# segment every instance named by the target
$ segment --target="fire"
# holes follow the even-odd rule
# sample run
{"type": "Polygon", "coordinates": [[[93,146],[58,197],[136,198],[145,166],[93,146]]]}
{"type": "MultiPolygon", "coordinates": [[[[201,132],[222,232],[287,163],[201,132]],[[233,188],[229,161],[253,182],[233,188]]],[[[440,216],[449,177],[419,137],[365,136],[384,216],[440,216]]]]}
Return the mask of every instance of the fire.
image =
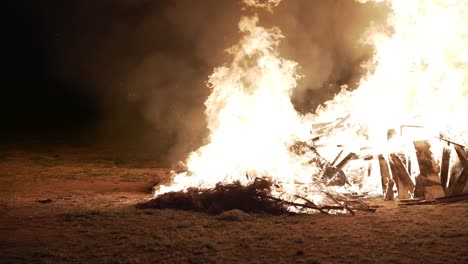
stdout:
{"type": "MultiPolygon", "coordinates": [[[[393,11],[388,20],[391,31],[374,28],[370,30],[366,41],[375,47],[375,56],[369,64],[369,74],[362,79],[359,86],[355,91],[338,96],[339,100],[327,103],[327,107],[319,110],[316,116],[339,117],[351,113],[360,124],[367,128],[371,144],[377,152],[385,151],[388,129],[400,131],[402,126],[411,124],[424,127],[429,135],[437,135],[441,132],[456,132],[468,131],[468,123],[463,121],[468,109],[468,48],[466,44],[468,40],[468,3],[462,0],[446,1],[441,0],[433,1],[415,1],[393,0],[387,2],[393,11]]],[[[467,139],[466,135],[458,135],[461,144],[465,144],[467,139]]]]}
{"type": "MultiPolygon", "coordinates": [[[[375,55],[367,65],[368,74],[362,78],[358,88],[352,91],[345,87],[335,98],[317,109],[315,114],[302,116],[294,110],[290,96],[301,76],[297,71],[297,63],[280,57],[276,49],[282,36],[278,28],[266,29],[257,25],[258,17],[243,17],[239,23],[239,29],[245,34],[239,44],[228,50],[233,59],[229,65],[216,68],[207,83],[213,91],[206,101],[206,115],[210,132],[209,143],[190,154],[186,163],[188,170],[175,176],[171,185],[161,186],[154,195],[183,190],[189,187],[213,187],[216,183],[238,181],[247,184],[257,177],[267,177],[278,185],[277,195],[285,199],[293,200],[294,195],[299,194],[315,202],[320,202],[322,189],[327,188],[320,178],[320,169],[312,160],[318,156],[312,151],[306,151],[299,154],[291,148],[298,142],[309,142],[318,138],[317,149],[323,158],[331,162],[340,149],[363,156],[405,151],[409,143],[418,139],[433,139],[441,133],[460,144],[468,143],[466,115],[468,108],[468,2],[464,0],[389,0],[380,2],[389,5],[393,12],[388,16],[388,28],[371,27],[364,41],[375,47],[375,55]]],[[[347,174],[359,174],[365,181],[358,186],[351,181],[347,189],[381,192],[380,175],[375,173],[368,177],[363,177],[368,165],[360,163],[347,166],[347,174]]],[[[244,0],[245,5],[272,8],[280,3],[276,0],[264,1],[244,0]]]]}
{"type": "MultiPolygon", "coordinates": [[[[435,139],[440,136],[466,146],[468,142],[468,124],[465,120],[468,112],[468,48],[466,44],[468,40],[468,3],[462,0],[446,1],[441,0],[433,1],[420,0],[416,1],[393,0],[384,2],[394,11],[388,18],[388,29],[370,28],[365,41],[375,47],[375,55],[368,65],[368,74],[361,79],[359,87],[352,92],[345,89],[332,100],[316,111],[316,121],[327,121],[351,114],[354,122],[351,128],[362,133],[355,135],[354,142],[359,142],[361,146],[367,146],[372,154],[386,154],[394,152],[404,152],[409,159],[415,159],[412,141],[419,140],[431,140],[432,152],[439,161],[443,143],[435,139]],[[389,131],[395,131],[393,138],[389,140],[389,131]]],[[[336,134],[324,141],[347,141],[345,135],[349,135],[349,129],[336,134]]],[[[379,172],[373,174],[370,188],[379,189],[379,172]]],[[[413,179],[419,172],[417,167],[411,171],[413,179]]]]}
{"type": "Polygon", "coordinates": [[[282,36],[278,28],[268,30],[257,25],[258,17],[243,17],[239,23],[239,28],[245,35],[240,44],[230,49],[233,59],[230,65],[217,68],[209,78],[208,84],[213,91],[205,103],[208,127],[211,132],[209,139],[210,143],[191,153],[187,161],[188,173],[177,174],[171,186],[161,186],[159,193],[195,186],[200,187],[212,187],[219,182],[232,182],[238,180],[244,183],[250,182],[257,176],[267,176],[276,182],[281,182],[284,187],[299,181],[304,184],[310,184],[317,169],[312,163],[306,166],[307,156],[300,157],[289,150],[297,140],[306,140],[311,137],[309,124],[295,110],[289,98],[300,76],[297,72],[297,63],[279,57],[276,48],[282,36]]]}

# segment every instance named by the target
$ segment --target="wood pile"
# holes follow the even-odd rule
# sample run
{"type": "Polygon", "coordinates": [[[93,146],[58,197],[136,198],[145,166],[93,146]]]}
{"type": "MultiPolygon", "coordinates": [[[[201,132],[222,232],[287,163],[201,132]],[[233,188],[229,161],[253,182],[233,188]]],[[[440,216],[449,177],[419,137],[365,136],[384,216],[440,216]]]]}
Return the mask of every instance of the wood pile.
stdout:
{"type": "MultiPolygon", "coordinates": [[[[322,178],[326,179],[339,172],[343,174],[346,180],[347,176],[343,172],[344,165],[352,159],[359,159],[363,161],[367,159],[375,159],[379,167],[384,200],[391,200],[398,199],[401,204],[409,205],[453,201],[463,199],[468,199],[468,156],[468,148],[455,142],[446,139],[441,136],[432,140],[438,140],[444,144],[440,158],[437,162],[431,150],[431,140],[413,141],[414,153],[394,153],[377,155],[376,157],[361,156],[351,152],[339,161],[343,154],[344,150],[340,151],[337,157],[329,165],[332,169],[325,166],[322,178]]],[[[348,116],[329,123],[320,123],[313,126],[313,133],[320,134],[311,142],[315,148],[320,146],[320,138],[329,136],[329,135],[351,127],[359,127],[349,122],[351,116],[348,116]]],[[[421,126],[402,126],[400,133],[403,134],[403,128],[421,129],[421,126]]],[[[388,135],[389,140],[396,132],[389,130],[388,135]]],[[[357,135],[363,131],[356,130],[357,135]]],[[[372,169],[369,165],[369,174],[372,169]]]]}
{"type": "Polygon", "coordinates": [[[467,187],[468,178],[467,149],[460,145],[453,145],[446,143],[442,151],[440,166],[435,160],[429,142],[427,141],[415,141],[414,146],[419,169],[419,174],[413,179],[411,176],[411,167],[404,163],[399,155],[395,153],[390,154],[386,159],[383,155],[378,156],[385,200],[394,200],[394,193],[399,201],[405,205],[424,204],[438,202],[448,202],[463,199],[468,199],[468,194],[462,194],[467,187]],[[450,158],[454,151],[458,157],[459,161],[451,165],[450,158]],[[396,185],[396,194],[394,191],[393,185],[396,185]],[[461,170],[456,169],[457,166],[461,166],[461,170]]]}
{"type": "MultiPolygon", "coordinates": [[[[440,203],[468,200],[468,149],[464,146],[442,138],[437,138],[444,143],[440,159],[436,160],[431,150],[430,140],[412,141],[413,152],[382,154],[375,156],[365,153],[366,147],[360,148],[362,153],[346,152],[343,145],[336,145],[340,150],[336,156],[325,158],[320,154],[321,148],[329,147],[320,140],[340,131],[349,131],[350,127],[347,123],[351,117],[347,116],[330,123],[314,124],[312,132],[318,136],[306,142],[296,142],[289,150],[300,156],[307,154],[312,157],[308,163],[317,165],[322,171],[318,178],[319,183],[327,187],[345,186],[362,183],[363,178],[372,176],[375,169],[380,173],[383,198],[388,201],[397,199],[404,206],[421,204],[440,203]],[[361,164],[367,165],[367,172],[360,170],[346,170],[349,162],[357,160],[361,164]],[[373,161],[378,164],[378,168],[372,168],[373,161]],[[359,176],[355,178],[349,177],[352,173],[359,176]]],[[[212,189],[190,188],[186,191],[171,192],[160,195],[145,203],[137,206],[141,208],[169,208],[216,213],[237,209],[247,212],[264,212],[274,214],[319,212],[325,214],[340,212],[345,212],[354,215],[357,210],[372,212],[377,210],[361,200],[361,196],[349,193],[348,195],[322,191],[323,201],[320,205],[314,203],[305,197],[297,195],[286,200],[271,194],[275,184],[267,178],[256,178],[250,185],[242,186],[239,182],[229,183],[219,183],[212,189]]],[[[362,135],[366,138],[365,132],[358,128],[351,132],[362,135]]],[[[388,135],[389,139],[397,132],[389,131],[388,135]]]]}

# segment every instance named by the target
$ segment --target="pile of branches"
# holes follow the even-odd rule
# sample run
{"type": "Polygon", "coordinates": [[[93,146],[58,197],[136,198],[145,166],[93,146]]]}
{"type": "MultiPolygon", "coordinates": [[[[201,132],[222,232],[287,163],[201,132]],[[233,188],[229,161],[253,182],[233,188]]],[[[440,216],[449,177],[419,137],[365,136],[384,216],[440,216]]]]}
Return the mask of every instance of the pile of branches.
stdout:
{"type": "Polygon", "coordinates": [[[183,210],[189,210],[216,214],[231,210],[237,209],[251,213],[267,213],[277,215],[290,213],[287,208],[289,206],[286,201],[279,200],[272,197],[271,192],[272,182],[261,178],[256,178],[251,184],[244,186],[238,181],[228,184],[219,183],[213,188],[208,189],[194,188],[190,188],[186,191],[170,192],[160,195],[146,202],[138,204],[137,207],[144,209],[153,208],[162,209],[169,208],[183,210]]]}
{"type": "Polygon", "coordinates": [[[145,209],[169,209],[187,210],[217,214],[227,211],[238,209],[250,213],[267,213],[275,215],[288,214],[295,214],[290,209],[295,208],[294,212],[299,213],[306,213],[311,211],[317,211],[324,214],[327,214],[338,211],[347,212],[354,216],[354,211],[358,210],[363,211],[374,212],[376,210],[359,199],[333,195],[326,192],[324,194],[330,204],[326,205],[317,205],[304,197],[296,195],[295,198],[302,201],[302,203],[288,201],[272,196],[271,191],[273,183],[270,180],[262,178],[256,178],[251,184],[244,186],[238,181],[229,184],[219,183],[213,188],[208,189],[196,188],[190,188],[186,191],[170,192],[160,195],[146,202],[138,204],[136,208],[145,209]]]}

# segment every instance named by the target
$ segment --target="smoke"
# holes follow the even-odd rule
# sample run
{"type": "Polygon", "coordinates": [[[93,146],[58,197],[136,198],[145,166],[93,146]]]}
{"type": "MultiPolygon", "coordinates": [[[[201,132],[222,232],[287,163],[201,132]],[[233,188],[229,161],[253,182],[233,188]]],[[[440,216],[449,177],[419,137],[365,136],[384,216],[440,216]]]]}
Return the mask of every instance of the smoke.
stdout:
{"type": "Polygon", "coordinates": [[[206,0],[202,1],[182,0],[151,1],[147,0],[105,0],[95,2],[89,1],[68,1],[68,5],[54,0],[54,9],[47,12],[47,25],[51,46],[54,51],[53,74],[64,82],[79,83],[81,87],[87,87],[95,93],[101,109],[99,120],[100,139],[144,146],[157,152],[169,162],[184,159],[188,153],[204,143],[207,131],[203,104],[210,92],[206,85],[207,78],[215,68],[229,61],[226,49],[236,44],[240,37],[237,26],[240,15],[259,11],[260,25],[268,27],[277,26],[285,36],[280,45],[281,56],[299,62],[303,76],[293,96],[293,101],[297,109],[303,112],[311,111],[319,104],[332,97],[340,85],[348,84],[353,88],[364,72],[360,65],[371,57],[372,50],[359,42],[360,38],[371,23],[384,23],[386,7],[373,3],[360,4],[354,1],[330,0],[309,0],[265,1],[249,1],[254,4],[265,4],[267,8],[276,6],[272,12],[259,10],[242,10],[242,0],[206,0]]]}
{"type": "Polygon", "coordinates": [[[372,47],[364,45],[361,40],[370,24],[384,25],[388,9],[385,5],[372,3],[362,4],[352,1],[333,0],[329,1],[312,1],[290,0],[284,2],[277,8],[269,23],[276,23],[285,36],[281,50],[282,55],[298,62],[302,69],[303,78],[294,92],[293,99],[298,109],[303,112],[313,111],[320,104],[332,98],[340,89],[341,85],[348,85],[352,88],[356,87],[359,80],[366,70],[360,66],[373,56],[372,47]]]}

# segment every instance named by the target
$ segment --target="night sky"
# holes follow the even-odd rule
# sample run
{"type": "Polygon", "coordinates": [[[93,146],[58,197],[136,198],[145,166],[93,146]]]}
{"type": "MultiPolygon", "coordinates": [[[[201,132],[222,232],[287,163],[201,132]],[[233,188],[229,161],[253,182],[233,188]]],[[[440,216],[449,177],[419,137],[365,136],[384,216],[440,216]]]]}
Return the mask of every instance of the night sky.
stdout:
{"type": "MultiPolygon", "coordinates": [[[[237,23],[241,15],[253,14],[253,10],[242,10],[240,0],[163,0],[159,1],[139,0],[62,1],[58,0],[29,1],[23,0],[4,4],[2,11],[3,80],[0,107],[0,117],[2,121],[1,140],[18,140],[43,137],[72,139],[88,143],[104,142],[124,146],[141,146],[153,150],[170,160],[180,159],[203,142],[207,134],[203,115],[204,101],[210,92],[205,83],[213,68],[229,62],[229,57],[225,50],[239,41],[237,23]]],[[[358,42],[370,23],[383,24],[386,9],[375,4],[359,4],[352,1],[328,0],[284,0],[273,14],[257,10],[262,24],[267,27],[278,26],[286,37],[280,47],[280,55],[299,62],[304,75],[292,99],[298,110],[304,112],[312,110],[319,104],[332,97],[342,84],[356,85],[364,70],[359,66],[373,55],[371,48],[358,42]]]]}

